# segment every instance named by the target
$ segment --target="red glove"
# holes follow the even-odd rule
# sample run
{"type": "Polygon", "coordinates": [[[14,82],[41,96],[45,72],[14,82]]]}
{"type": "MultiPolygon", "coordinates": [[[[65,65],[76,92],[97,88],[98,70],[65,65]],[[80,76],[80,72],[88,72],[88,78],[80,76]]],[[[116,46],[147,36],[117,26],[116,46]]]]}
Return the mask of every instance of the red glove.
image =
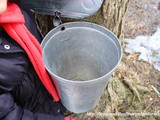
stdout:
{"type": "Polygon", "coordinates": [[[70,117],[65,117],[64,120],[76,120],[74,118],[70,117]]]}

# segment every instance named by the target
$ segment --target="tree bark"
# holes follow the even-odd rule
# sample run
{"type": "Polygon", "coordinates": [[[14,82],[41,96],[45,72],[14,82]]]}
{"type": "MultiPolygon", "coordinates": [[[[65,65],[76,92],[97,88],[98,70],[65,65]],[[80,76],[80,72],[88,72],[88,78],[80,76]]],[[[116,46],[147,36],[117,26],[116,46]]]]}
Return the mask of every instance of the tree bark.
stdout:
{"type": "Polygon", "coordinates": [[[125,15],[129,1],[130,0],[105,0],[104,4],[103,5],[103,16],[106,21],[106,25],[107,25],[106,27],[116,34],[118,37],[119,38],[123,38],[124,34],[123,36],[123,27],[125,20],[125,15]]]}

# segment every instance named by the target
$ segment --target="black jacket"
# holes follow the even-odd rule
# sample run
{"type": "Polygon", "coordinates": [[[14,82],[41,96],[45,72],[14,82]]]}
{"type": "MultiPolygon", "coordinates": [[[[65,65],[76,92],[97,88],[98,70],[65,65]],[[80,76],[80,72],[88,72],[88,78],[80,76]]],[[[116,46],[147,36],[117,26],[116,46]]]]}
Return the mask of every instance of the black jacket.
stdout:
{"type": "MultiPolygon", "coordinates": [[[[52,98],[46,90],[39,79],[31,63],[24,50],[12,39],[11,39],[3,29],[0,29],[0,120],[62,120],[64,119],[63,115],[64,111],[64,109],[60,102],[54,102],[52,98]]],[[[21,10],[25,17],[26,23],[25,23],[27,27],[34,36],[41,42],[41,37],[37,29],[36,30],[36,25],[34,20],[31,15],[26,12],[27,10],[24,8],[21,10]]]]}

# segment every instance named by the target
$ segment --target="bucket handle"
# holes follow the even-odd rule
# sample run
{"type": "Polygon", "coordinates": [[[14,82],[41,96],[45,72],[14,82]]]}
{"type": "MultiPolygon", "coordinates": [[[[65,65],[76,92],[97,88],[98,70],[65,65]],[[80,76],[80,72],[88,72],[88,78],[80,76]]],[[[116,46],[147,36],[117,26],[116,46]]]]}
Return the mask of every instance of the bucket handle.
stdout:
{"type": "Polygon", "coordinates": [[[55,14],[55,16],[53,20],[53,25],[56,27],[60,25],[61,23],[62,25],[62,21],[60,15],[61,17],[61,13],[58,11],[56,11],[55,14]]]}

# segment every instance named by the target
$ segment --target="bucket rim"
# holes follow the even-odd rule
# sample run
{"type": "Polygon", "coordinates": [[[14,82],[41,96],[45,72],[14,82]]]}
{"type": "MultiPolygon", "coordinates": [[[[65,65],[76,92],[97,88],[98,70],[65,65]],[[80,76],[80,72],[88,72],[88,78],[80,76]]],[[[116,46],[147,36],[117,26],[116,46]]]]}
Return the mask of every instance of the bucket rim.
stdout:
{"type": "MultiPolygon", "coordinates": [[[[109,72],[102,76],[101,77],[88,80],[83,81],[79,81],[69,80],[59,76],[51,72],[51,71],[47,66],[44,61],[44,64],[46,69],[54,78],[56,80],[65,82],[79,84],[79,83],[84,84],[90,82],[99,81],[97,80],[105,78],[109,75],[112,74],[112,73],[117,67],[121,61],[123,54],[123,50],[120,42],[116,35],[114,33],[103,26],[90,22],[79,21],[77,22],[70,22],[62,24],[61,25],[57,27],[52,29],[44,38],[45,41],[46,37],[54,31],[58,29],[59,28],[63,27],[65,25],[75,24],[80,23],[88,25],[90,24],[100,28],[104,30],[105,30],[110,33],[115,37],[117,41],[119,46],[120,46],[120,51],[118,52],[120,52],[117,64],[115,64],[115,65],[109,72]]],[[[46,45],[50,40],[53,36],[52,34],[52,37],[46,41],[46,42],[45,44],[42,40],[41,46],[43,50],[42,52],[43,62],[44,60],[44,52],[46,45]]],[[[83,27],[81,26],[75,26],[78,27],[83,27]]],[[[56,35],[58,33],[57,31],[56,35]]],[[[71,28],[73,27],[68,27],[71,28]]]]}

